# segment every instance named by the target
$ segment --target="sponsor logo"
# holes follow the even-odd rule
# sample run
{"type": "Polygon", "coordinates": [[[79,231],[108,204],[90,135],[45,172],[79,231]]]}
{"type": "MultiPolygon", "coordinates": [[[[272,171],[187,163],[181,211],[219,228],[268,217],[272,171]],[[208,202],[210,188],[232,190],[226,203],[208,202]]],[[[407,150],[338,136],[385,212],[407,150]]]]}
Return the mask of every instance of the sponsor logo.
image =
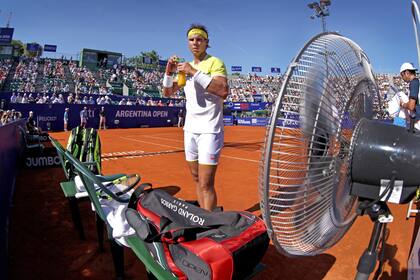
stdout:
{"type": "Polygon", "coordinates": [[[146,117],[168,118],[169,112],[167,111],[161,111],[141,110],[118,110],[116,113],[115,118],[119,117],[120,118],[127,118],[146,117]]]}
{"type": "Polygon", "coordinates": [[[194,223],[198,224],[202,226],[205,222],[205,219],[202,218],[193,213],[192,213],[187,210],[188,208],[185,204],[181,203],[172,203],[162,198],[161,199],[161,204],[170,210],[187,219],[188,219],[194,223]]]}
{"type": "Polygon", "coordinates": [[[59,165],[61,164],[59,156],[57,155],[58,156],[53,156],[33,157],[27,157],[25,163],[27,167],[35,167],[52,166],[59,165]]]}
{"type": "Polygon", "coordinates": [[[243,119],[238,119],[238,124],[249,124],[250,126],[251,122],[252,121],[243,119]]]}
{"type": "Polygon", "coordinates": [[[191,263],[185,259],[182,259],[182,265],[187,268],[194,270],[196,273],[201,274],[207,276],[209,272],[200,267],[195,264],[191,263]]]}
{"type": "Polygon", "coordinates": [[[57,117],[55,116],[38,116],[38,121],[49,122],[53,122],[57,120],[57,117]]]}

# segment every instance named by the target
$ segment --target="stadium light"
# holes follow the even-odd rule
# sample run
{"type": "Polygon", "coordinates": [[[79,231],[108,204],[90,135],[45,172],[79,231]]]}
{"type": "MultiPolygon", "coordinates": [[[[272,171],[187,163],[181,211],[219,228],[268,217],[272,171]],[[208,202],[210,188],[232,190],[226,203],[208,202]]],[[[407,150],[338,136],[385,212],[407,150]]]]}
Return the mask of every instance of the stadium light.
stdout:
{"type": "Polygon", "coordinates": [[[318,4],[318,2],[313,2],[308,4],[308,7],[313,10],[314,10],[314,15],[313,15],[309,18],[314,19],[315,19],[315,17],[321,18],[322,30],[324,32],[326,32],[326,22],[325,17],[328,16],[329,16],[329,11],[328,6],[332,5],[331,4],[331,0],[320,0],[318,4]]]}

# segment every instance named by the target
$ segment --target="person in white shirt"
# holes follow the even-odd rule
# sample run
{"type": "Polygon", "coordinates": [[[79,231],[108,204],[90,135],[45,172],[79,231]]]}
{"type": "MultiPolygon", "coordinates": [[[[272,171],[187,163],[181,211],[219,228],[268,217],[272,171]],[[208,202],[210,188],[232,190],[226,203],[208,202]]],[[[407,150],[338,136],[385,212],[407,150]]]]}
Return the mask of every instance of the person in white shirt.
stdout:
{"type": "Polygon", "coordinates": [[[225,64],[219,59],[206,53],[209,42],[207,29],[201,25],[192,25],[187,32],[188,46],[193,56],[193,62],[179,63],[177,57],[173,55],[168,61],[163,82],[163,96],[169,97],[177,93],[181,86],[174,82],[171,75],[176,71],[187,74],[187,81],[184,89],[186,97],[186,115],[184,129],[184,142],[186,159],[194,181],[196,185],[196,191],[199,203],[202,208],[211,211],[215,209],[217,204],[217,197],[214,185],[217,166],[224,140],[223,109],[223,101],[227,98],[229,91],[225,64]]]}

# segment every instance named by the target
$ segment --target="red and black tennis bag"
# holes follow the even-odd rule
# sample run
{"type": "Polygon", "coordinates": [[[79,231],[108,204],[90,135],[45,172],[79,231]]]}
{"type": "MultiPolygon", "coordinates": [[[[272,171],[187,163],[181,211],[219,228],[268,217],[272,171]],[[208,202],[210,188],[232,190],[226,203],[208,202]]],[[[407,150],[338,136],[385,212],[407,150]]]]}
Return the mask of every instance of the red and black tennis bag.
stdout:
{"type": "Polygon", "coordinates": [[[265,225],[261,219],[249,212],[210,212],[194,205],[174,197],[162,190],[156,189],[149,189],[145,190],[138,188],[131,198],[126,214],[128,223],[134,228],[138,237],[144,241],[154,259],[163,267],[180,279],[205,280],[220,280],[243,279],[253,274],[265,253],[268,247],[269,239],[265,225]]]}

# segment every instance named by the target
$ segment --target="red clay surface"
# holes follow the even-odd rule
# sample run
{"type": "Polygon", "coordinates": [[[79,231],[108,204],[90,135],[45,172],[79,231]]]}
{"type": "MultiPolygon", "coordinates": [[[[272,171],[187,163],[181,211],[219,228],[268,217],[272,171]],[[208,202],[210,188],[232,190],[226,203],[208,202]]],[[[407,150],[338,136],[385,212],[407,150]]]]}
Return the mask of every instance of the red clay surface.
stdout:
{"type": "MultiPolygon", "coordinates": [[[[108,246],[105,252],[98,252],[94,218],[88,202],[79,203],[87,239],[83,241],[79,240],[73,226],[67,202],[62,193],[58,183],[65,178],[60,167],[48,169],[22,169],[19,174],[10,224],[10,261],[11,279],[113,279],[115,275],[108,246]]],[[[166,189],[184,199],[195,199],[194,186],[184,159],[182,129],[178,128],[148,128],[143,129],[109,130],[100,132],[102,146],[104,174],[121,173],[138,173],[142,178],[142,182],[152,182],[155,187],[174,186],[166,189]],[[141,156],[124,156],[111,153],[132,151],[141,156]]],[[[224,206],[225,210],[247,210],[259,215],[258,192],[257,193],[260,152],[265,133],[265,128],[235,127],[226,127],[225,143],[216,177],[216,187],[218,195],[218,204],[224,206]]],[[[320,255],[312,257],[288,258],[277,252],[274,246],[270,246],[263,260],[266,267],[255,279],[323,279],[336,280],[353,279],[359,257],[368,244],[372,226],[368,217],[360,217],[342,240],[333,248],[320,255]]],[[[395,220],[389,227],[390,232],[386,249],[386,261],[383,274],[379,279],[407,279],[407,263],[414,226],[414,218],[406,222],[405,217],[407,206],[390,205],[395,220]]],[[[125,249],[125,270],[128,279],[146,279],[143,265],[130,250],[125,249]]],[[[63,143],[67,142],[68,132],[50,134],[63,143]]]]}

